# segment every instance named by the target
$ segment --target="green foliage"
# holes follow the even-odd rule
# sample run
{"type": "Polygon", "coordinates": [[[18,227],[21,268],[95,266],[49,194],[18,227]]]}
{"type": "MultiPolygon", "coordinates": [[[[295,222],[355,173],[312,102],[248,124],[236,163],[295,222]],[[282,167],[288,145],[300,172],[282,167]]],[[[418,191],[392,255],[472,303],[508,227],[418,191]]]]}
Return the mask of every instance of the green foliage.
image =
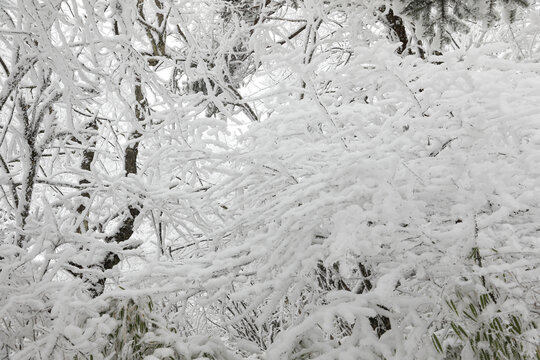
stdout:
{"type": "Polygon", "coordinates": [[[114,300],[110,306],[109,315],[117,321],[117,326],[109,337],[109,347],[103,352],[107,359],[120,360],[141,360],[145,358],[167,360],[193,360],[197,359],[214,360],[229,360],[236,359],[219,339],[205,335],[183,336],[180,328],[170,328],[150,297],[142,297],[114,300]]]}
{"type": "Polygon", "coordinates": [[[483,360],[512,360],[539,359],[539,355],[535,352],[534,345],[527,341],[525,334],[528,330],[537,328],[535,322],[527,320],[525,316],[517,311],[513,312],[503,311],[492,292],[486,292],[479,294],[465,294],[457,290],[454,295],[447,298],[446,303],[451,315],[447,328],[437,331],[438,335],[432,333],[432,341],[435,348],[440,354],[446,354],[445,359],[460,359],[462,352],[466,346],[473,352],[476,358],[483,360]]]}
{"type": "MultiPolygon", "coordinates": [[[[154,341],[149,341],[145,336],[161,328],[153,315],[154,305],[150,297],[143,299],[134,299],[120,300],[113,303],[110,312],[110,316],[118,321],[118,325],[110,336],[111,345],[107,352],[111,354],[113,359],[142,359],[146,356],[154,354],[157,349],[166,348],[168,344],[165,344],[154,341]]],[[[170,356],[161,359],[174,359],[174,357],[170,356]]]]}

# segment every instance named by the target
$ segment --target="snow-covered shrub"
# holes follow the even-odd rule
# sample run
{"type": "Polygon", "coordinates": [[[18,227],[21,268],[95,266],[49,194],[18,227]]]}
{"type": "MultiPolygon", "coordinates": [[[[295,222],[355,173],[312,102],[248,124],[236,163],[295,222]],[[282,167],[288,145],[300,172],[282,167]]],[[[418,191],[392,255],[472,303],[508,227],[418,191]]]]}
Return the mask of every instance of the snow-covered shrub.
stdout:
{"type": "Polygon", "coordinates": [[[470,26],[469,42],[449,38],[436,53],[400,1],[305,0],[301,1],[158,0],[154,1],[4,1],[0,9],[0,316],[0,356],[18,359],[48,358],[323,359],[534,358],[538,351],[538,229],[540,68],[535,61],[535,14],[529,13],[513,22],[523,36],[470,26]],[[523,44],[530,44],[529,51],[517,56],[523,44]]]}

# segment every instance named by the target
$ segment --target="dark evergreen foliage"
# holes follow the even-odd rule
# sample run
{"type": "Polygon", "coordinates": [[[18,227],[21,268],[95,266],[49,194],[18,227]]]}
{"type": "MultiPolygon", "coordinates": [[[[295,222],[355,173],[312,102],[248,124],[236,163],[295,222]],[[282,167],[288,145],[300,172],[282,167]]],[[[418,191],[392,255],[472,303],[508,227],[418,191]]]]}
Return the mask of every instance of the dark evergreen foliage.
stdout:
{"type": "Polygon", "coordinates": [[[493,25],[497,21],[503,19],[512,22],[515,17],[517,8],[529,6],[527,0],[401,0],[403,6],[401,14],[411,18],[417,29],[421,35],[431,40],[433,46],[438,47],[450,41],[452,32],[467,32],[472,24],[480,24],[488,27],[493,25]]]}

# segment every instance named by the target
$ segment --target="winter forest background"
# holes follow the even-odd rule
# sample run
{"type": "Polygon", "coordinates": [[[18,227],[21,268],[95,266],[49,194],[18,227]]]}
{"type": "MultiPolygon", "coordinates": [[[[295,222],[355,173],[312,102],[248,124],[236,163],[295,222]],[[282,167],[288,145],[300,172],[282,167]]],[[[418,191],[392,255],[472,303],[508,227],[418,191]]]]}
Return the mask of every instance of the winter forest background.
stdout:
{"type": "Polygon", "coordinates": [[[540,359],[540,33],[540,2],[513,0],[0,0],[0,359],[268,359],[540,359]]]}

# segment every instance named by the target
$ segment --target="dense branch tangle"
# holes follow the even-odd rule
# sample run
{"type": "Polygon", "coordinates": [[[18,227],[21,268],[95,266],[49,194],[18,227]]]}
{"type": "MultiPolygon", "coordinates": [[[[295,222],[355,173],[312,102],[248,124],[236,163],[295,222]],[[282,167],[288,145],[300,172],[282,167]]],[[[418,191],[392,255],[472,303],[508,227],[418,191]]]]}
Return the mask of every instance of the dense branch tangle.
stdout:
{"type": "MultiPolygon", "coordinates": [[[[461,171],[453,184],[445,179],[464,154],[469,126],[495,133],[486,123],[497,107],[483,108],[483,93],[471,88],[479,107],[461,107],[453,100],[470,101],[454,74],[466,75],[480,89],[483,70],[458,59],[444,67],[426,61],[436,45],[416,41],[413,19],[432,13],[448,19],[448,7],[432,7],[457,1],[408,1],[404,12],[397,2],[228,0],[48,1],[6,0],[0,18],[0,258],[0,347],[20,358],[79,358],[147,356],[160,346],[176,352],[174,344],[194,335],[217,335],[243,356],[265,351],[268,359],[304,358],[360,348],[377,358],[399,353],[400,336],[411,336],[408,341],[424,348],[430,335],[414,333],[420,323],[425,331],[444,329],[441,289],[452,290],[430,268],[458,283],[476,278],[450,273],[435,262],[450,248],[457,270],[464,272],[457,245],[432,239],[438,231],[467,237],[459,196],[467,199],[466,186],[474,187],[474,171],[461,171]],[[448,211],[459,213],[461,219],[446,219],[448,211]]],[[[504,162],[505,155],[479,134],[474,134],[479,146],[469,154],[487,155],[474,166],[507,165],[519,176],[503,180],[525,189],[531,180],[520,176],[520,154],[513,154],[515,162],[504,162]],[[491,148],[496,157],[482,153],[491,148]]],[[[496,292],[491,273],[478,277],[489,301],[494,306],[505,304],[505,291],[496,292]]],[[[491,265],[483,237],[474,248],[475,267],[487,271],[491,265]]],[[[477,193],[519,207],[520,191],[484,193],[479,187],[477,193]]],[[[491,71],[514,86],[525,72],[491,71]]],[[[476,227],[477,238],[505,231],[476,227]]],[[[510,122],[498,125],[505,135],[527,130],[506,128],[510,122]]],[[[225,352],[196,354],[192,355],[226,359],[225,352]]]]}

